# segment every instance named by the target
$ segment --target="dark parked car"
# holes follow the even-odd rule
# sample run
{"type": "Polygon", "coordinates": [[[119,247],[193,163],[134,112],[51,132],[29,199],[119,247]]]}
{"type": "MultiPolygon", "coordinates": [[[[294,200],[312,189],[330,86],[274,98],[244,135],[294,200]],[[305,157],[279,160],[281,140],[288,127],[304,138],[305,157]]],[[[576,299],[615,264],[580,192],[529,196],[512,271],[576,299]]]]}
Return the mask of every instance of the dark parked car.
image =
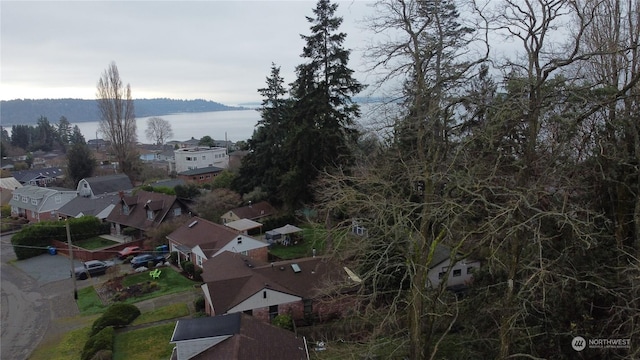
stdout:
{"type": "Polygon", "coordinates": [[[135,269],[143,266],[147,267],[149,262],[153,262],[153,265],[162,264],[167,261],[163,255],[143,254],[135,257],[131,260],[131,266],[135,269]]]}
{"type": "Polygon", "coordinates": [[[97,276],[95,275],[105,274],[108,268],[112,267],[115,264],[111,261],[107,261],[91,260],[86,262],[85,262],[80,266],[75,268],[74,270],[76,278],[82,280],[86,279],[91,276],[97,276]]]}

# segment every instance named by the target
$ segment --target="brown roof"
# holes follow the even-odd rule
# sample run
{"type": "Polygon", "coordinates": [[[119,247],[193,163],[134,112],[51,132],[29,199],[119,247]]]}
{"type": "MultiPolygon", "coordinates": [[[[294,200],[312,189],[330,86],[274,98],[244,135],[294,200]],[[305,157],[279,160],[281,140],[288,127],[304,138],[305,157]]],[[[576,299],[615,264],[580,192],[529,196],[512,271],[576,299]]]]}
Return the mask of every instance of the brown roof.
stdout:
{"type": "Polygon", "coordinates": [[[202,276],[207,285],[211,298],[212,304],[216,313],[224,313],[230,309],[261,290],[268,289],[277,291],[306,299],[314,298],[320,295],[320,290],[325,282],[334,279],[338,280],[346,278],[346,274],[341,267],[331,263],[324,257],[305,258],[278,262],[268,264],[252,260],[245,256],[225,251],[204,263],[202,276]],[[296,264],[300,271],[295,273],[291,264],[296,264]]]}
{"type": "Polygon", "coordinates": [[[106,220],[112,222],[142,230],[146,230],[157,226],[166,218],[168,213],[178,200],[175,195],[168,195],[160,193],[149,192],[141,190],[132,196],[121,195],[120,200],[109,215],[106,220]],[[152,221],[147,218],[147,210],[148,208],[156,212],[152,221]],[[129,206],[129,215],[123,214],[122,207],[123,203],[129,206]],[[153,207],[147,207],[147,204],[154,204],[153,207]]]}
{"type": "Polygon", "coordinates": [[[240,314],[240,331],[229,338],[215,345],[192,358],[194,360],[222,359],[237,360],[252,360],[256,359],[273,360],[298,360],[307,359],[307,355],[305,349],[304,339],[296,337],[294,333],[278,327],[266,323],[246,314],[240,314]]]}
{"type": "Polygon", "coordinates": [[[199,245],[203,250],[206,249],[208,253],[213,254],[221,248],[238,237],[239,233],[227,227],[204,219],[199,217],[192,217],[179,228],[166,237],[175,243],[192,248],[199,245]]]}
{"type": "Polygon", "coordinates": [[[262,201],[254,204],[229,210],[241,219],[256,219],[268,216],[275,215],[276,211],[268,202],[262,201]]]}

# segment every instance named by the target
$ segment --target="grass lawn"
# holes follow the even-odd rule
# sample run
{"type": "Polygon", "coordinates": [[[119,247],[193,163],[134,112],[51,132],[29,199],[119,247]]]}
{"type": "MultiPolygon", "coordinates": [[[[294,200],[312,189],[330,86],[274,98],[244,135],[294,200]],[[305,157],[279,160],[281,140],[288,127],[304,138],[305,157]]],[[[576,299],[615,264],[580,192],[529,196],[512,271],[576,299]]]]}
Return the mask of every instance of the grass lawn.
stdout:
{"type": "Polygon", "coordinates": [[[99,237],[94,237],[86,239],[75,241],[72,244],[81,247],[88,250],[93,250],[117,244],[117,242],[99,237]]]}
{"type": "Polygon", "coordinates": [[[157,282],[159,289],[151,293],[145,294],[141,296],[127,299],[124,303],[133,303],[164,295],[176,293],[193,289],[195,285],[199,283],[186,278],[172,268],[168,267],[163,267],[161,269],[162,273],[158,279],[151,279],[148,271],[146,272],[138,273],[125,277],[122,284],[128,286],[149,281],[157,282]]]}
{"type": "Polygon", "coordinates": [[[323,254],[326,235],[326,230],[319,227],[314,228],[310,227],[304,227],[303,230],[302,241],[301,241],[294,245],[286,246],[279,244],[274,244],[269,251],[274,255],[284,260],[299,258],[304,257],[308,257],[313,255],[312,249],[315,248],[317,256],[323,254]]]}
{"type": "Polygon", "coordinates": [[[187,304],[183,303],[176,303],[151,311],[142,314],[137,318],[136,318],[131,325],[138,325],[150,323],[163,320],[172,319],[188,315],[190,314],[187,304]]]}
{"type": "Polygon", "coordinates": [[[80,313],[82,315],[98,314],[103,312],[106,307],[103,304],[101,300],[98,296],[93,286],[91,286],[78,290],[78,298],[77,302],[80,313]]]}
{"type": "Polygon", "coordinates": [[[74,330],[71,331],[65,334],[60,341],[50,344],[41,344],[32,354],[29,358],[31,360],[59,360],[80,359],[84,345],[88,339],[91,328],[91,322],[89,322],[89,326],[74,330]]]}
{"type": "Polygon", "coordinates": [[[169,343],[175,327],[174,321],[166,324],[122,333],[115,335],[113,360],[127,360],[131,359],[144,360],[168,359],[171,355],[174,345],[169,343]]]}

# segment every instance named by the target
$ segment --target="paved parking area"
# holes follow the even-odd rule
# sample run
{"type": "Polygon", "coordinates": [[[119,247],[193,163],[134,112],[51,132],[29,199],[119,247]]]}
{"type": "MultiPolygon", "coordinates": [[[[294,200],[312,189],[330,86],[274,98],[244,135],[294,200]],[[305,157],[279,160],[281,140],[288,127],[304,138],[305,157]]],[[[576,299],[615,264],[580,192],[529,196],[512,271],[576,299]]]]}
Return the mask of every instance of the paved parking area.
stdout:
{"type": "MultiPolygon", "coordinates": [[[[44,254],[39,256],[14,262],[13,265],[21,270],[38,283],[38,285],[42,285],[70,278],[71,267],[71,263],[68,257],[60,255],[54,255],[44,254]]],[[[74,259],[74,267],[81,265],[81,261],[74,259]]]]}

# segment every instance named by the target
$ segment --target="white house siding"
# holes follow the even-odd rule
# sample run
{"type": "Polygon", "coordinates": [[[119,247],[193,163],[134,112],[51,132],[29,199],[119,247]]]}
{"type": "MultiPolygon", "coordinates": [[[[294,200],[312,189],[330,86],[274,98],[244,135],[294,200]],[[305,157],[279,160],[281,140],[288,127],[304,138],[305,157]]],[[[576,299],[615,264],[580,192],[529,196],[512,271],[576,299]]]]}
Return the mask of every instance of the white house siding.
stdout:
{"type": "Polygon", "coordinates": [[[239,312],[272,306],[301,301],[301,297],[288,294],[269,289],[263,289],[245,300],[239,304],[229,309],[226,313],[232,313],[239,312]]]}
{"type": "Polygon", "coordinates": [[[212,256],[214,257],[223,252],[228,251],[236,253],[247,254],[251,250],[267,247],[268,245],[267,243],[255,239],[251,237],[239,234],[237,238],[228,243],[219,250],[212,256]]]}
{"type": "MultiPolygon", "coordinates": [[[[476,261],[471,262],[461,261],[457,261],[453,266],[448,276],[447,286],[463,285],[464,284],[472,279],[472,275],[473,269],[469,271],[469,268],[475,268],[476,270],[480,268],[480,263],[476,261]],[[455,270],[460,270],[460,276],[454,276],[455,270]]],[[[430,269],[428,275],[429,286],[436,287],[441,281],[439,274],[447,271],[447,268],[450,264],[450,259],[448,259],[430,269]]]]}
{"type": "Polygon", "coordinates": [[[229,162],[229,158],[225,148],[220,148],[197,147],[193,148],[178,149],[174,151],[175,165],[175,171],[178,173],[189,170],[215,166],[224,169],[228,168],[229,162]]]}
{"type": "Polygon", "coordinates": [[[233,335],[225,335],[223,336],[213,337],[200,339],[186,340],[176,342],[178,360],[187,360],[227,339],[233,335]]]}

